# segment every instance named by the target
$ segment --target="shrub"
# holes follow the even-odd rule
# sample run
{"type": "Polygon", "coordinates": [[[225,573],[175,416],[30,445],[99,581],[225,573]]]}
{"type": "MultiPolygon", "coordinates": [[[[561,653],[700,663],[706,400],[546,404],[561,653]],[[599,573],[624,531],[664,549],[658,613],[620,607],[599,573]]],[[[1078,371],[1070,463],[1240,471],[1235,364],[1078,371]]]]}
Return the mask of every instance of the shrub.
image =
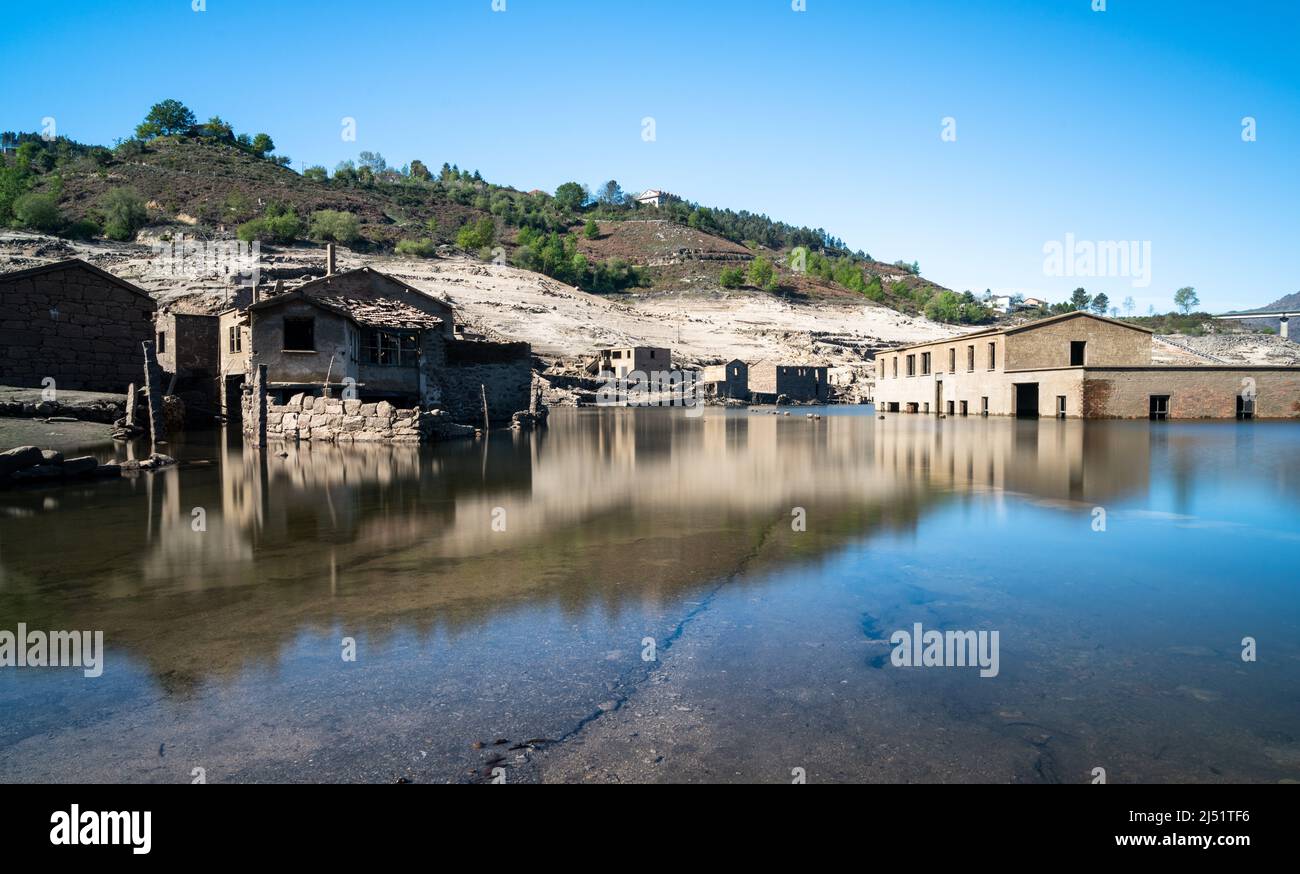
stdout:
{"type": "Polygon", "coordinates": [[[263,217],[251,220],[238,226],[237,235],[240,240],[247,242],[257,241],[284,244],[291,243],[297,239],[302,231],[302,223],[296,213],[291,209],[272,204],[268,206],[263,217]]]}
{"type": "Polygon", "coordinates": [[[66,236],[73,239],[84,240],[89,239],[101,233],[101,229],[98,223],[90,218],[84,218],[73,222],[66,228],[65,233],[66,236]]]}
{"type": "Polygon", "coordinates": [[[593,219],[589,219],[584,226],[584,235],[589,240],[594,240],[600,238],[600,230],[597,222],[593,219]]]}
{"type": "Polygon", "coordinates": [[[103,200],[104,226],[104,234],[111,239],[121,241],[133,239],[136,233],[147,222],[147,211],[144,203],[135,191],[125,188],[117,188],[108,192],[103,200]]]}
{"type": "Polygon", "coordinates": [[[327,170],[323,166],[315,165],[305,169],[302,174],[304,178],[314,181],[323,182],[327,180],[328,176],[327,170]]]}
{"type": "Polygon", "coordinates": [[[762,255],[755,257],[748,268],[748,278],[751,285],[766,290],[774,290],[776,286],[774,269],[772,263],[762,255]]]}
{"type": "Polygon", "coordinates": [[[360,239],[358,216],[350,212],[330,210],[322,210],[312,213],[309,228],[309,235],[313,239],[321,241],[331,241],[348,244],[360,239]]]}
{"type": "Polygon", "coordinates": [[[401,239],[396,246],[396,252],[401,255],[405,255],[423,258],[431,258],[436,256],[436,243],[430,239],[401,239]]]}
{"type": "Polygon", "coordinates": [[[65,222],[58,206],[57,199],[53,194],[32,192],[20,196],[13,202],[13,212],[18,223],[25,228],[41,232],[51,233],[60,229],[65,222]]]}
{"type": "Polygon", "coordinates": [[[729,267],[722,270],[720,276],[720,284],[725,288],[732,289],[741,287],[744,281],[744,271],[739,267],[729,267]]]}
{"type": "Polygon", "coordinates": [[[477,251],[491,246],[495,240],[496,228],[492,218],[485,216],[474,223],[463,226],[457,233],[456,242],[457,246],[468,251],[477,251]]]}

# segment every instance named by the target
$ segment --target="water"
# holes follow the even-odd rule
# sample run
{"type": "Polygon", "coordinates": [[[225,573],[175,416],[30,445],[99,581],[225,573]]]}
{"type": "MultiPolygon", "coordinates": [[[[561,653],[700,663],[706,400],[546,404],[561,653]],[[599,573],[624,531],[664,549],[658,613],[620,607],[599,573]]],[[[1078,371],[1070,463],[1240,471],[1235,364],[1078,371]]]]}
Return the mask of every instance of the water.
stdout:
{"type": "Polygon", "coordinates": [[[697,420],[673,410],[555,410],[549,431],[425,447],[287,447],[287,457],[243,449],[235,435],[193,435],[169,448],[183,464],[158,474],[76,487],[0,492],[0,628],[103,629],[107,654],[101,678],[70,668],[0,668],[0,781],[325,781],[792,781],[890,781],[1090,782],[1099,767],[1110,782],[1300,780],[1300,612],[1296,608],[1300,424],[1037,421],[892,416],[881,421],[867,408],[835,408],[821,419],[713,409],[697,420]],[[888,636],[919,622],[927,629],[999,631],[999,674],[981,679],[977,668],[895,668],[888,636]],[[1257,661],[1242,661],[1244,637],[1256,639],[1257,661]],[[343,660],[345,637],[355,640],[356,661],[343,660]]]}

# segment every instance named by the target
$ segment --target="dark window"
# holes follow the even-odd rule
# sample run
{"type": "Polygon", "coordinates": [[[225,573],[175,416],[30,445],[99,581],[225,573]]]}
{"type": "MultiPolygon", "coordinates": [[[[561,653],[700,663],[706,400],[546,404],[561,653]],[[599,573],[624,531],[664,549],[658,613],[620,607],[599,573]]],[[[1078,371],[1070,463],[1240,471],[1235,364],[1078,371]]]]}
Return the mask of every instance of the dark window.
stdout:
{"type": "Polygon", "coordinates": [[[949,366],[948,368],[949,372],[956,373],[956,352],[955,348],[949,349],[949,366]]]}
{"type": "Polygon", "coordinates": [[[981,416],[989,416],[989,401],[988,397],[981,397],[981,416]]]}
{"type": "Polygon", "coordinates": [[[950,416],[954,415],[955,410],[955,406],[954,401],[950,400],[946,402],[946,414],[950,416]]]}
{"type": "Polygon", "coordinates": [[[283,343],[282,350],[287,351],[315,351],[314,336],[314,318],[285,318],[283,324],[283,343]]]}
{"type": "Polygon", "coordinates": [[[897,356],[895,356],[892,361],[892,377],[897,379],[898,375],[898,362],[899,360],[897,356]]]}
{"type": "Polygon", "coordinates": [[[1085,362],[1086,341],[1071,341],[1070,346],[1070,366],[1083,366],[1085,362]]]}
{"type": "Polygon", "coordinates": [[[1066,396],[1057,396],[1057,408],[1056,410],[1057,418],[1066,418],[1066,404],[1067,400],[1066,396]]]}
{"type": "Polygon", "coordinates": [[[996,370],[996,344],[991,341],[988,345],[988,370],[996,370]]]}
{"type": "Polygon", "coordinates": [[[1238,395],[1236,401],[1236,418],[1240,420],[1250,420],[1254,418],[1255,410],[1255,401],[1253,397],[1249,397],[1238,395]]]}
{"type": "Polygon", "coordinates": [[[916,371],[915,369],[916,365],[915,354],[906,355],[906,376],[910,377],[915,376],[916,371]]]}
{"type": "Polygon", "coordinates": [[[616,350],[612,352],[612,359],[622,359],[622,354],[621,350],[616,350]]]}
{"type": "Polygon", "coordinates": [[[242,335],[239,326],[231,326],[228,330],[228,351],[231,353],[238,353],[242,351],[242,335]]]}
{"type": "Polygon", "coordinates": [[[158,354],[162,354],[166,352],[166,332],[158,332],[157,335],[156,351],[158,354]]]}
{"type": "Polygon", "coordinates": [[[960,415],[964,417],[968,415],[968,402],[964,400],[959,402],[959,409],[960,415]]]}
{"type": "Polygon", "coordinates": [[[1169,404],[1170,396],[1150,395],[1149,416],[1150,420],[1167,420],[1169,415],[1169,404]]]}
{"type": "Polygon", "coordinates": [[[968,371],[973,372],[975,369],[975,345],[971,345],[967,347],[967,367],[968,371]]]}
{"type": "Polygon", "coordinates": [[[921,359],[922,375],[927,375],[931,373],[931,353],[927,352],[921,354],[921,359]]]}
{"type": "Polygon", "coordinates": [[[382,366],[414,366],[418,363],[419,353],[419,335],[412,333],[402,333],[378,330],[370,330],[366,332],[361,351],[362,362],[382,366]]]}
{"type": "Polygon", "coordinates": [[[649,358],[652,359],[656,358],[656,351],[652,349],[649,352],[649,358]]]}

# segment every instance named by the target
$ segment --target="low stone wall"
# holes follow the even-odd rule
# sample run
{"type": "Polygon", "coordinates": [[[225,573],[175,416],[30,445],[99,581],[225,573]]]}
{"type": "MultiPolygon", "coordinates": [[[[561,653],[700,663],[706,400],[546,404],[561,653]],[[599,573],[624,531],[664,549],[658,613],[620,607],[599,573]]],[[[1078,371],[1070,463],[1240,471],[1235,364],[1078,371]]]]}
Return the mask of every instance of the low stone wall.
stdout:
{"type": "MultiPolygon", "coordinates": [[[[364,403],[359,400],[345,400],[297,394],[283,405],[268,402],[266,410],[266,431],[269,440],[303,440],[340,443],[369,442],[418,443],[473,436],[473,427],[455,424],[442,410],[424,411],[413,408],[398,408],[387,402],[364,403]]],[[[252,423],[255,418],[251,413],[252,393],[244,393],[244,423],[252,423]]]]}

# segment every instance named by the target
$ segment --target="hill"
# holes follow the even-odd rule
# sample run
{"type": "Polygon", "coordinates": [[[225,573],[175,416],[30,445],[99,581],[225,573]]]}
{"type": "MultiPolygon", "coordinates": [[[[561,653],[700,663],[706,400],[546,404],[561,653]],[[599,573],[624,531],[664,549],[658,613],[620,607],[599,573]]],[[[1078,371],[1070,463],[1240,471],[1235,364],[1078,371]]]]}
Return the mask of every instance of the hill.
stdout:
{"type": "MultiPolygon", "coordinates": [[[[914,265],[881,264],[862,252],[848,252],[841,241],[823,230],[791,226],[756,213],[704,207],[675,198],[660,207],[643,207],[609,181],[594,197],[577,183],[568,183],[552,194],[491,184],[479,175],[445,164],[435,173],[417,159],[400,168],[389,167],[381,156],[366,152],[330,172],[318,166],[294,173],[287,158],[273,155],[270,137],[237,135],[218,117],[198,125],[179,103],[166,108],[181,119],[158,124],[163,104],[156,105],[137,135],[110,149],[29,134],[3,134],[7,153],[0,168],[0,225],[77,239],[156,240],[177,237],[258,239],[265,248],[312,240],[335,240],[361,252],[431,257],[448,249],[538,272],[589,291],[711,292],[748,287],[788,299],[862,299],[907,313],[921,313],[932,299],[947,290],[921,277],[914,265]]],[[[991,318],[988,313],[971,308],[963,317],[991,318]]]]}

